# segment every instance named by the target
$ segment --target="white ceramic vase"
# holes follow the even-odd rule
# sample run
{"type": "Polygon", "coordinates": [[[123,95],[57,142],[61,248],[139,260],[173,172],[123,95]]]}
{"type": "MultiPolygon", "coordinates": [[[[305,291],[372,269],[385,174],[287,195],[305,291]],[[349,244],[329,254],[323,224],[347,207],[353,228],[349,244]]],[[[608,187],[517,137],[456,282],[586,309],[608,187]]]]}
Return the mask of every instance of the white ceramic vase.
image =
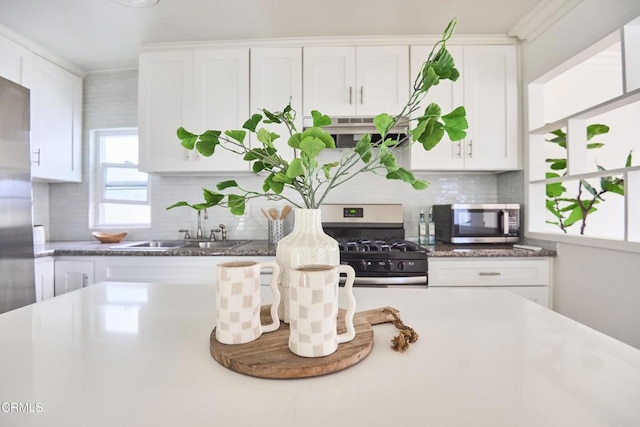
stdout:
{"type": "Polygon", "coordinates": [[[322,226],[320,209],[294,209],[294,230],[279,241],[276,250],[276,261],[280,268],[279,287],[281,299],[278,311],[279,318],[289,324],[289,282],[292,270],[304,265],[317,264],[322,264],[336,266],[340,264],[340,259],[338,242],[324,232],[322,226]]]}

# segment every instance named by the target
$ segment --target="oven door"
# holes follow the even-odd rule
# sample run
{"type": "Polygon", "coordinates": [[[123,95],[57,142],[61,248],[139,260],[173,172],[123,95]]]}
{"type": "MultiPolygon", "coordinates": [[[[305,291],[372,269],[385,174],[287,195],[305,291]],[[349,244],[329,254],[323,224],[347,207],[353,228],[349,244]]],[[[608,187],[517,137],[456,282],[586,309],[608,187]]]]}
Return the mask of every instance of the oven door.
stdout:
{"type": "MultiPolygon", "coordinates": [[[[387,271],[386,265],[389,261],[353,259],[345,259],[344,256],[340,263],[348,265],[354,268],[356,275],[353,287],[399,288],[403,287],[412,288],[428,288],[428,263],[426,258],[418,260],[406,260],[402,262],[412,271],[399,271],[396,269],[393,271],[387,271]]],[[[347,276],[341,276],[339,284],[343,285],[347,276]]]]}

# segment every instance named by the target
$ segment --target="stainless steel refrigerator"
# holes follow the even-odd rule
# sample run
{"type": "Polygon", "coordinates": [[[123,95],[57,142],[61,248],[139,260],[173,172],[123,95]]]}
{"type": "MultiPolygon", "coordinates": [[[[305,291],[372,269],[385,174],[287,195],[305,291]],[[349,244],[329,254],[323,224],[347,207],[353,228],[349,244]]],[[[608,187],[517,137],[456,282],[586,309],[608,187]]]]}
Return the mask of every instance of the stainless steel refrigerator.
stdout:
{"type": "Polygon", "coordinates": [[[32,303],[36,302],[35,289],[32,206],[32,190],[30,166],[30,142],[29,138],[30,120],[29,104],[30,96],[29,90],[0,76],[0,314],[32,303]]]}

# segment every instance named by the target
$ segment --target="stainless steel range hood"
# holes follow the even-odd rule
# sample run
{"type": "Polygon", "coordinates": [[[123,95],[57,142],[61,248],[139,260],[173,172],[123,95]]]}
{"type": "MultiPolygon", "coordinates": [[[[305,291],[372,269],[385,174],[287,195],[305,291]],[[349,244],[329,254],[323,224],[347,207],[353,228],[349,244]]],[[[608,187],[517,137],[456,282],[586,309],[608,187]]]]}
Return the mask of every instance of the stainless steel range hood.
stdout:
{"type": "MultiPolygon", "coordinates": [[[[348,148],[355,147],[357,143],[364,134],[370,134],[373,142],[377,142],[381,140],[381,136],[373,124],[374,116],[364,116],[360,117],[352,116],[341,116],[339,117],[332,117],[332,124],[328,126],[323,126],[323,129],[333,135],[337,148],[348,148]]],[[[406,139],[408,135],[408,126],[403,126],[397,125],[388,132],[387,137],[395,140],[402,141],[406,139]]],[[[313,126],[313,117],[303,117],[303,128],[306,129],[313,126]]]]}

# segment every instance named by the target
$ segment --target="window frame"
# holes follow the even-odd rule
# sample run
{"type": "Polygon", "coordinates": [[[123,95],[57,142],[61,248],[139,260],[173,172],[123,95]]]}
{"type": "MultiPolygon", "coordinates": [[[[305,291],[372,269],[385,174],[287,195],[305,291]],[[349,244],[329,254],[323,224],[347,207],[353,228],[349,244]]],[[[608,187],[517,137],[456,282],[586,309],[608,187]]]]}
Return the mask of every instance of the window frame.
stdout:
{"type": "MultiPolygon", "coordinates": [[[[525,237],[545,240],[640,253],[640,210],[639,203],[632,204],[629,200],[640,200],[640,166],[623,167],[604,171],[585,172],[571,167],[571,159],[580,159],[586,152],[585,131],[590,119],[634,103],[640,103],[640,87],[629,87],[637,84],[629,81],[627,77],[640,62],[639,48],[631,49],[631,45],[640,46],[640,32],[635,31],[636,37],[630,37],[626,26],[601,40],[540,78],[528,84],[525,91],[529,126],[525,132],[527,160],[525,171],[525,195],[526,205],[525,237]],[[623,215],[624,225],[624,235],[622,239],[592,237],[585,235],[565,234],[559,228],[557,232],[536,231],[545,221],[541,213],[546,213],[544,188],[546,184],[566,182],[620,175],[625,179],[624,209],[623,215]],[[621,40],[623,84],[622,94],[550,123],[544,123],[544,103],[543,84],[579,63],[608,45],[621,40]],[[545,139],[551,131],[563,128],[567,130],[567,175],[555,178],[546,178],[547,166],[545,159],[545,139]]],[[[637,30],[640,26],[640,17],[628,24],[637,30]]],[[[634,158],[640,157],[640,152],[634,152],[634,158]]]]}
{"type": "Polygon", "coordinates": [[[149,212],[149,221],[145,223],[127,223],[109,224],[101,222],[101,205],[105,203],[113,204],[134,205],[148,206],[151,211],[150,196],[150,190],[151,184],[149,179],[147,179],[146,192],[146,197],[145,201],[117,199],[111,199],[106,197],[106,174],[109,167],[139,170],[139,164],[111,163],[102,162],[104,151],[102,138],[112,136],[133,136],[138,137],[138,128],[104,128],[102,129],[92,129],[90,132],[91,149],[94,151],[91,157],[93,165],[91,176],[91,202],[89,212],[89,229],[121,229],[125,228],[134,229],[147,229],[151,227],[151,212],[149,212]]]}

